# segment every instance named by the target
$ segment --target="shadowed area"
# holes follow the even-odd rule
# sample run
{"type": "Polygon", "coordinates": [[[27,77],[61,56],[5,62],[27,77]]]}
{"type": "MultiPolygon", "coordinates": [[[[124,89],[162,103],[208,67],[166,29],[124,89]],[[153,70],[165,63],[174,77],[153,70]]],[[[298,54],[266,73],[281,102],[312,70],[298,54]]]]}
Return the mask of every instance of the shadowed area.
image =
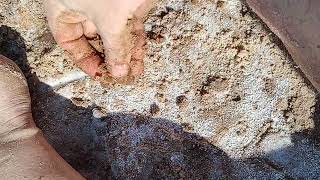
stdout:
{"type": "MultiPolygon", "coordinates": [[[[24,40],[19,34],[9,27],[0,26],[0,53],[14,60],[22,69],[27,77],[32,97],[34,119],[52,146],[58,151],[60,155],[85,177],[89,179],[207,179],[228,178],[232,179],[245,178],[275,178],[279,179],[298,178],[317,178],[320,170],[316,167],[320,167],[319,160],[319,152],[309,140],[300,134],[292,136],[294,144],[289,147],[273,151],[267,154],[242,160],[231,159],[220,149],[210,143],[203,137],[185,131],[181,125],[173,123],[168,119],[157,119],[149,117],[118,112],[112,113],[105,113],[100,107],[94,106],[85,108],[74,105],[72,101],[56,93],[47,85],[39,81],[36,74],[32,74],[28,65],[24,40]]],[[[317,118],[315,122],[316,126],[315,131],[309,133],[316,138],[319,125],[317,118]]]]}
{"type": "Polygon", "coordinates": [[[38,127],[42,130],[49,142],[58,152],[61,156],[83,175],[89,179],[99,179],[112,178],[123,179],[129,176],[134,179],[165,178],[175,178],[209,179],[212,177],[225,177],[229,176],[229,159],[227,155],[218,148],[212,145],[203,138],[196,135],[185,132],[181,126],[164,119],[154,119],[149,117],[120,113],[109,113],[98,117],[95,114],[99,113],[99,107],[91,107],[85,108],[73,105],[72,101],[55,93],[49,86],[39,81],[36,74],[32,74],[28,65],[23,38],[16,32],[9,27],[5,26],[0,26],[0,53],[10,58],[16,62],[25,73],[28,81],[32,98],[32,106],[34,119],[38,127]]]}

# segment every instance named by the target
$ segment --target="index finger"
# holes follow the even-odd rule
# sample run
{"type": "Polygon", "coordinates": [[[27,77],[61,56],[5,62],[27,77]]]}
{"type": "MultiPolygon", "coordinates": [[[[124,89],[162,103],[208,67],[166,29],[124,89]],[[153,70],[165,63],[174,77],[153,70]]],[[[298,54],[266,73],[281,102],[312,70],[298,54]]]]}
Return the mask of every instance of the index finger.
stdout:
{"type": "Polygon", "coordinates": [[[84,33],[83,23],[87,20],[84,16],[76,12],[68,11],[63,5],[56,1],[52,0],[47,0],[46,3],[47,17],[50,28],[55,39],[60,46],[69,53],[74,63],[81,69],[91,77],[95,78],[102,75],[99,71],[99,65],[103,62],[94,48],[90,45],[85,36],[84,33]]]}

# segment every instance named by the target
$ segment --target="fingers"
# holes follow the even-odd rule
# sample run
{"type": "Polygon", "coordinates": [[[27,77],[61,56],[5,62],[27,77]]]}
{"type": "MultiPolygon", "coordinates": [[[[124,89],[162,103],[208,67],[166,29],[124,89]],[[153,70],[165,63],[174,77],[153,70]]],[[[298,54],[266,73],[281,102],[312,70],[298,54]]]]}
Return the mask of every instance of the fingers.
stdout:
{"type": "Polygon", "coordinates": [[[138,76],[142,74],[144,70],[144,63],[143,61],[145,56],[146,50],[145,46],[146,44],[146,36],[144,30],[144,25],[142,19],[138,19],[135,15],[134,17],[131,21],[132,24],[131,25],[131,35],[133,46],[131,50],[130,49],[131,59],[130,64],[131,70],[131,74],[134,76],[138,76]]]}
{"type": "Polygon", "coordinates": [[[139,6],[135,12],[135,16],[140,19],[140,18],[144,18],[148,12],[152,9],[153,6],[154,8],[154,5],[156,1],[157,0],[144,0],[144,2],[139,6]]]}
{"type": "Polygon", "coordinates": [[[82,22],[84,34],[87,38],[95,38],[97,35],[97,28],[92,21],[87,20],[83,22],[82,22]]]}
{"type": "Polygon", "coordinates": [[[126,26],[126,24],[121,22],[125,22],[126,21],[122,19],[119,23],[119,24],[115,22],[113,27],[111,29],[107,27],[107,24],[103,24],[103,25],[99,27],[99,33],[101,36],[105,49],[106,61],[108,68],[109,72],[113,78],[121,78],[127,76],[128,76],[130,69],[130,65],[131,57],[130,50],[133,47],[130,41],[131,41],[132,38],[129,30],[126,26]],[[118,25],[121,23],[121,26],[118,25]]]}
{"type": "Polygon", "coordinates": [[[145,48],[146,40],[145,42],[144,24],[143,24],[145,15],[150,10],[153,5],[153,0],[121,0],[117,2],[117,6],[121,5],[121,11],[116,12],[112,15],[112,19],[107,19],[107,20],[103,17],[99,17],[96,19],[100,34],[104,43],[106,56],[110,74],[116,78],[121,78],[130,75],[134,76],[138,76],[142,74],[144,69],[143,65],[143,61],[145,54],[145,48]]]}
{"type": "MultiPolygon", "coordinates": [[[[100,69],[108,76],[115,78],[123,78],[129,76],[138,76],[143,73],[143,61],[145,54],[145,37],[143,20],[146,14],[150,10],[153,5],[154,0],[130,0],[108,1],[99,1],[101,6],[97,7],[86,6],[82,8],[81,3],[73,3],[80,6],[77,8],[87,13],[86,15],[94,20],[94,23],[78,12],[69,10],[62,4],[55,0],[46,0],[46,5],[48,21],[53,34],[58,44],[68,52],[76,65],[89,75],[94,78],[101,76],[99,67],[103,61],[99,56],[95,45],[92,40],[96,37],[98,32],[100,34],[104,45],[104,51],[98,48],[99,53],[104,52],[107,70],[100,69]],[[101,7],[108,8],[105,12],[101,7]]],[[[82,5],[88,3],[87,1],[82,1],[82,5]]]]}
{"type": "Polygon", "coordinates": [[[57,1],[53,0],[47,0],[45,3],[46,6],[47,16],[50,28],[54,37],[57,42],[62,48],[68,52],[75,64],[91,77],[94,78],[101,75],[99,72],[99,66],[102,62],[101,58],[97,54],[95,50],[91,47],[87,40],[85,35],[88,35],[88,37],[95,36],[96,32],[95,26],[87,20],[85,16],[73,11],[69,11],[61,4],[57,1]]]}
{"type": "Polygon", "coordinates": [[[155,4],[156,0],[145,0],[136,10],[134,13],[133,26],[133,32],[135,40],[135,46],[132,50],[131,67],[132,67],[131,72],[133,76],[137,76],[142,74],[144,70],[144,62],[143,62],[146,52],[146,35],[144,31],[144,21],[147,14],[155,4]]]}

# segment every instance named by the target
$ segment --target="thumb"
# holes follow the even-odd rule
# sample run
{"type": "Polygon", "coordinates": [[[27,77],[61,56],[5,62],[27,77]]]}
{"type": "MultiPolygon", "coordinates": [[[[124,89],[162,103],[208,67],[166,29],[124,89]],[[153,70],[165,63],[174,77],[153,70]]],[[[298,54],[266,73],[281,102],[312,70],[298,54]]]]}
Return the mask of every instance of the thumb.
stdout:
{"type": "MultiPolygon", "coordinates": [[[[117,78],[127,77],[130,73],[131,51],[134,45],[132,41],[132,35],[130,29],[127,25],[127,21],[126,17],[122,16],[122,17],[115,15],[114,17],[115,19],[110,22],[106,22],[103,24],[97,24],[98,32],[102,39],[104,45],[105,53],[105,61],[107,65],[108,70],[112,77],[117,78]]],[[[103,21],[97,21],[100,22],[105,22],[103,21]]]]}
{"type": "Polygon", "coordinates": [[[120,0],[109,6],[113,6],[118,11],[111,11],[101,14],[95,18],[95,24],[97,25],[98,31],[102,38],[105,48],[107,66],[110,73],[114,78],[121,78],[127,76],[137,76],[143,73],[143,61],[145,54],[145,42],[144,24],[143,24],[145,16],[149,11],[153,5],[154,0],[120,0]]]}

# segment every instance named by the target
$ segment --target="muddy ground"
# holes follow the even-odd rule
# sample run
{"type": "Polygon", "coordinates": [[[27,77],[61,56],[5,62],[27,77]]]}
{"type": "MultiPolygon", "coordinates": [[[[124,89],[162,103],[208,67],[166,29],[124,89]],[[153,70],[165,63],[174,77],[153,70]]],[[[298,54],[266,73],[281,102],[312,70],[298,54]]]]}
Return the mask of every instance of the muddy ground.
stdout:
{"type": "Polygon", "coordinates": [[[320,154],[317,135],[319,127],[317,94],[304,78],[279,40],[241,0],[163,0],[151,11],[144,25],[148,36],[148,55],[145,61],[145,74],[131,85],[111,87],[103,87],[97,82],[93,81],[73,66],[70,60],[56,44],[48,28],[41,0],[0,0],[0,53],[9,57],[16,61],[24,71],[28,79],[33,101],[33,113],[36,122],[52,145],[72,166],[89,179],[217,179],[217,177],[235,179],[279,179],[298,178],[317,179],[320,173],[320,154]]]}

